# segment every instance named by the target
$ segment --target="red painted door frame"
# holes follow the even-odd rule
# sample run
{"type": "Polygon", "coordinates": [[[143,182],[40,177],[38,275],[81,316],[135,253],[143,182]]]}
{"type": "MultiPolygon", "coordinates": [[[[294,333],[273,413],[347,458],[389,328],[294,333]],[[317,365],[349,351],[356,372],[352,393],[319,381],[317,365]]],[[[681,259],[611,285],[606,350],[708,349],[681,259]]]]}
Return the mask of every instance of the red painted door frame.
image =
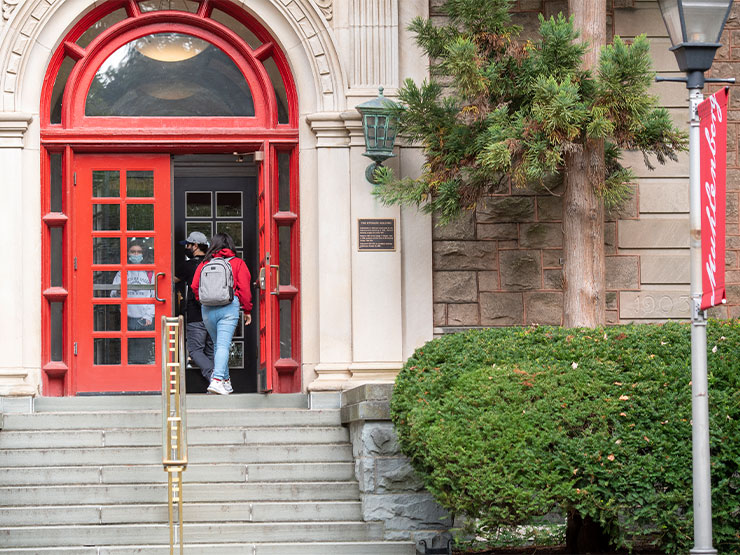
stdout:
{"type": "Polygon", "coordinates": [[[161,365],[160,318],[171,314],[172,267],[170,210],[171,202],[170,156],[166,155],[88,155],[76,155],[73,165],[73,254],[73,311],[75,323],[73,334],[76,392],[161,391],[161,365]],[[127,252],[130,241],[142,239],[153,246],[153,258],[133,265],[128,261],[127,252]],[[134,172],[152,172],[152,196],[134,195],[132,188],[134,172]],[[150,330],[130,330],[128,314],[147,312],[150,307],[154,309],[150,330]],[[94,190],[93,175],[104,174],[118,176],[118,190],[108,191],[94,190]],[[118,250],[118,255],[107,259],[95,259],[96,241],[118,250]],[[153,226],[137,224],[133,219],[137,208],[150,208],[153,226]],[[131,276],[147,276],[148,284],[137,285],[154,289],[137,291],[131,276]],[[109,219],[95,218],[112,214],[118,221],[117,230],[109,219]],[[153,358],[143,359],[139,355],[150,347],[153,358]],[[110,289],[117,280],[120,290],[110,289]]]}
{"type": "MultiPolygon", "coordinates": [[[[46,268],[43,284],[44,305],[42,310],[44,386],[53,395],[89,390],[83,369],[79,385],[76,379],[81,360],[75,361],[73,336],[78,326],[76,316],[78,299],[77,280],[67,261],[75,250],[75,244],[85,220],[79,217],[86,209],[71,201],[74,160],[78,155],[82,164],[92,152],[121,160],[124,153],[140,153],[133,159],[164,159],[173,154],[198,153],[264,152],[259,187],[265,200],[260,211],[260,258],[265,271],[264,312],[264,350],[259,354],[265,363],[264,390],[279,392],[301,391],[300,348],[297,162],[298,141],[296,89],[284,55],[256,20],[231,4],[217,0],[203,0],[197,14],[169,11],[143,13],[135,0],[114,0],[93,10],[74,27],[52,56],[42,94],[42,182],[46,184],[43,195],[42,219],[45,223],[43,251],[50,252],[50,229],[64,227],[64,285],[50,288],[46,268]],[[255,106],[255,117],[149,118],[104,118],[84,116],[84,104],[90,84],[102,62],[119,47],[136,38],[156,32],[180,32],[199,37],[222,49],[237,65],[251,88],[255,106]],[[49,155],[53,152],[63,153],[64,212],[49,212],[48,205],[50,176],[49,155]],[[62,124],[51,124],[49,118],[52,92],[57,74],[65,57],[70,57],[76,62],[65,87],[62,103],[62,124]],[[54,302],[64,302],[64,360],[51,360],[49,353],[51,316],[49,306],[54,302]],[[278,124],[275,91],[262,61],[270,57],[274,59],[283,78],[288,98],[289,124],[278,124]],[[277,211],[277,152],[291,152],[290,190],[291,204],[289,211],[277,211]],[[253,50],[229,29],[209,17],[214,8],[222,9],[254,31],[264,44],[253,50]],[[75,41],[96,21],[118,8],[125,8],[128,18],[112,26],[82,49],[75,41]],[[281,226],[290,228],[290,248],[286,252],[292,261],[288,285],[279,284],[278,272],[270,266],[267,253],[279,264],[280,248],[277,232],[281,226]],[[291,300],[290,334],[293,350],[289,358],[280,358],[280,300],[291,300]]],[[[171,291],[168,271],[167,283],[162,282],[160,291],[171,291]]],[[[157,314],[167,309],[165,302],[157,314]]]]}

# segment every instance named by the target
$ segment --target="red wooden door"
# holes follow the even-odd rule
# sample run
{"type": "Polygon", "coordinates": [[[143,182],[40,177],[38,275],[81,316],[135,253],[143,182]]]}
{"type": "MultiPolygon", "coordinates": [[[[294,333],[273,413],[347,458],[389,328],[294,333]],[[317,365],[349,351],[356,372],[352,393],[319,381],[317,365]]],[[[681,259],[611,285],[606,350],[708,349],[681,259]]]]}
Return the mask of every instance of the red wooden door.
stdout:
{"type": "Polygon", "coordinates": [[[273,391],[273,372],[275,356],[273,345],[274,329],[276,325],[273,302],[270,294],[275,286],[272,271],[271,216],[272,197],[269,193],[268,180],[271,173],[271,161],[269,156],[265,157],[265,150],[269,151],[269,145],[265,144],[265,149],[257,153],[254,160],[262,160],[258,165],[258,224],[259,256],[260,272],[258,277],[259,293],[259,330],[258,391],[264,393],[273,391]]]}
{"type": "Polygon", "coordinates": [[[161,315],[171,315],[171,266],[170,155],[127,155],[79,155],[74,158],[74,269],[73,334],[76,392],[157,391],[161,390],[161,361],[160,326],[161,315]]]}

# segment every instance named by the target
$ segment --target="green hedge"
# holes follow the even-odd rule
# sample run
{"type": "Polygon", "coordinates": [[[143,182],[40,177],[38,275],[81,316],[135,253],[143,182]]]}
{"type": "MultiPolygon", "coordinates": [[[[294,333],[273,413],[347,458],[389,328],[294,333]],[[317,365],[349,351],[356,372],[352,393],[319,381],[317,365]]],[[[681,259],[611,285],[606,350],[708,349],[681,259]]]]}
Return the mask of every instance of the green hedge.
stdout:
{"type": "MultiPolygon", "coordinates": [[[[668,553],[686,553],[693,544],[691,447],[690,326],[671,322],[664,325],[631,325],[592,330],[543,327],[478,330],[441,337],[420,348],[408,361],[397,379],[392,401],[392,415],[403,450],[436,499],[447,509],[476,518],[479,534],[493,534],[499,526],[526,524],[553,511],[574,510],[599,522],[607,529],[615,546],[629,548],[647,539],[668,553]]],[[[714,543],[721,553],[740,553],[740,323],[712,321],[708,329],[714,543]]]]}

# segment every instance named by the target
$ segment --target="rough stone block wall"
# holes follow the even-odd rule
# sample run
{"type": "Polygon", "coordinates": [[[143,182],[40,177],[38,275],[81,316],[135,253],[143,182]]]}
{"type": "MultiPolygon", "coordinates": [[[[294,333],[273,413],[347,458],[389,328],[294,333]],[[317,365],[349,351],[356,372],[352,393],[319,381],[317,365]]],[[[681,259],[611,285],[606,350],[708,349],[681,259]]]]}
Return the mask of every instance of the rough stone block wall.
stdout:
{"type": "Polygon", "coordinates": [[[365,384],[341,393],[341,414],[343,424],[349,427],[355,462],[355,475],[358,481],[361,495],[363,517],[364,521],[379,521],[385,524],[385,540],[412,540],[418,549],[423,539],[429,547],[445,547],[451,536],[449,530],[454,525],[450,514],[439,505],[425,487],[401,451],[396,432],[390,418],[390,401],[394,384],[365,384]]]}
{"type": "MultiPolygon", "coordinates": [[[[435,226],[433,238],[434,322],[437,334],[469,327],[544,324],[562,324],[563,275],[562,270],[562,183],[548,183],[543,187],[519,189],[506,184],[453,224],[443,227],[435,226]]],[[[688,153],[680,154],[678,162],[647,170],[640,153],[626,152],[622,163],[632,167],[639,179],[633,198],[617,211],[607,215],[605,227],[607,323],[650,322],[689,318],[689,288],[688,153]]],[[[710,310],[710,317],[740,317],[740,223],[738,217],[740,186],[740,165],[737,134],[740,127],[740,89],[736,95],[731,90],[728,126],[727,219],[727,305],[710,310]]],[[[644,32],[650,40],[656,72],[676,76],[678,71],[656,0],[609,0],[608,31],[628,40],[644,32]]],[[[740,5],[733,6],[711,74],[723,77],[736,76],[740,68],[740,5]]],[[[525,27],[525,36],[534,36],[539,12],[548,17],[567,10],[567,0],[519,0],[515,5],[514,20],[525,27]]],[[[680,127],[687,129],[688,97],[684,84],[656,83],[652,89],[680,127]]],[[[441,21],[440,0],[431,0],[431,12],[441,21]]],[[[715,92],[719,86],[708,85],[705,94],[715,92]]]]}

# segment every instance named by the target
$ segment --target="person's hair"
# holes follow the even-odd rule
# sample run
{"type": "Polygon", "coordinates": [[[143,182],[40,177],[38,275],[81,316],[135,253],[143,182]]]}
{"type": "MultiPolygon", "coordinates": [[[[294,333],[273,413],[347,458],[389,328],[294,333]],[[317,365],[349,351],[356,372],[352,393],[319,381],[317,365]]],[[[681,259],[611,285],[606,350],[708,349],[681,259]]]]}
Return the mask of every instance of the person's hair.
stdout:
{"type": "Polygon", "coordinates": [[[146,250],[142,242],[141,242],[137,240],[133,240],[129,242],[127,249],[127,251],[131,249],[133,247],[138,247],[142,249],[142,252],[146,250]]]}
{"type": "Polygon", "coordinates": [[[212,258],[214,254],[225,248],[229,249],[235,252],[235,245],[231,236],[226,233],[217,233],[210,239],[210,247],[207,251],[205,256],[206,260],[212,258]]]}
{"type": "Polygon", "coordinates": [[[198,249],[205,253],[208,251],[209,247],[208,243],[192,243],[196,245],[198,249]]]}

